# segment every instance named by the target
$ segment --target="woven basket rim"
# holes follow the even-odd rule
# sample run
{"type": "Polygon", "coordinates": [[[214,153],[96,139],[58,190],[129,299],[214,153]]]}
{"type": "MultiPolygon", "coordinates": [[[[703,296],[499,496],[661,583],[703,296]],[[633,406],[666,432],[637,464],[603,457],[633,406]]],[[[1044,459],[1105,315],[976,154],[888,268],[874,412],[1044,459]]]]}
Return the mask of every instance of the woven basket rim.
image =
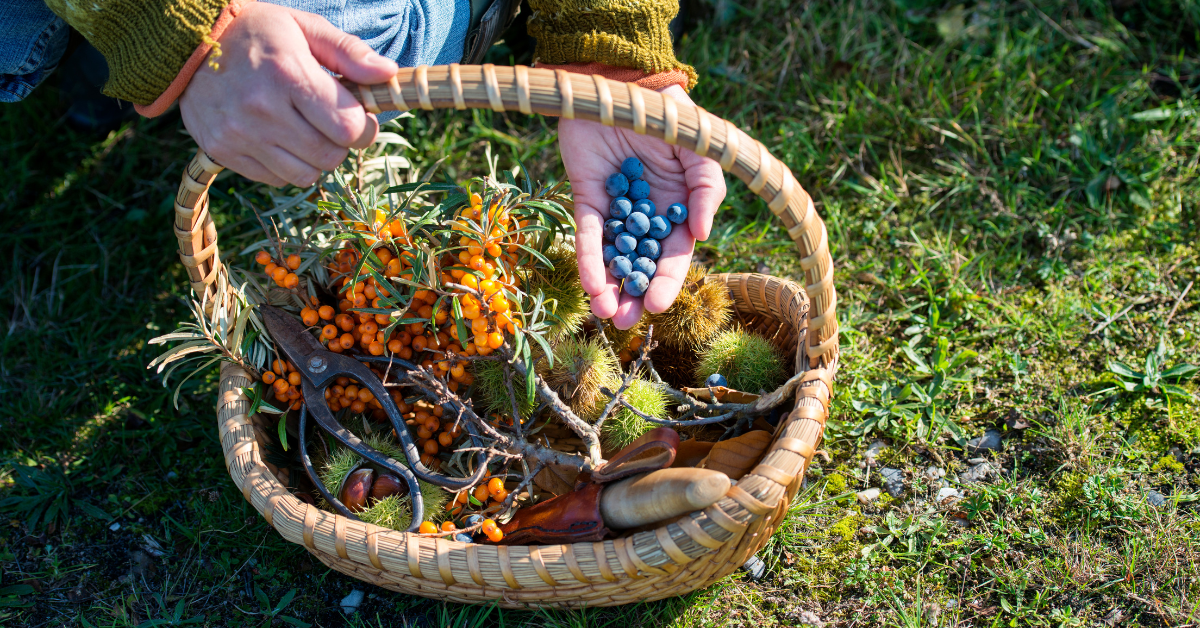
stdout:
{"type": "MultiPolygon", "coordinates": [[[[452,66],[406,68],[388,83],[351,89],[369,111],[403,108],[416,100],[423,109],[477,107],[588,119],[656,136],[717,159],[767,201],[800,249],[806,285],[760,274],[710,274],[726,284],[739,307],[751,303],[769,308],[757,313],[794,326],[796,337],[796,407],[780,425],[760,463],[715,505],[653,530],[605,542],[562,545],[498,546],[470,544],[400,532],[348,519],[304,503],[288,492],[261,457],[247,398],[240,390],[251,381],[248,373],[229,363],[222,367],[217,419],[228,470],[245,497],[288,540],[300,543],[333,568],[391,589],[467,602],[497,600],[509,607],[617,604],[666,597],[694,590],[734,570],[771,536],[797,489],[823,433],[837,362],[836,300],[826,230],[811,201],[784,164],[733,125],[696,107],[685,107],[660,94],[602,78],[520,67],[452,66]]],[[[208,212],[207,189],[221,168],[200,150],[187,169],[176,199],[176,233],[193,288],[209,302],[228,289],[217,252],[216,231],[208,212]]]]}

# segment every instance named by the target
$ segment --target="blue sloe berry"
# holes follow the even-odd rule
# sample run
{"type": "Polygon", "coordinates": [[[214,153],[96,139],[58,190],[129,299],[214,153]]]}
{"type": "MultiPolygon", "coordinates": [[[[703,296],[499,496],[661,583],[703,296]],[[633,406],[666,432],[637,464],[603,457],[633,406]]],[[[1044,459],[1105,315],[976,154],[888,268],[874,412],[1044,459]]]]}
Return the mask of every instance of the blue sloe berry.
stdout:
{"type": "Polygon", "coordinates": [[[636,250],[638,243],[638,239],[629,233],[622,233],[617,236],[614,245],[617,250],[622,254],[628,254],[633,252],[636,250]]]}
{"type": "Polygon", "coordinates": [[[728,383],[726,377],[718,373],[714,373],[707,378],[705,383],[706,387],[727,387],[728,383]]]}
{"type": "Polygon", "coordinates": [[[632,267],[634,271],[640,272],[644,274],[649,278],[653,278],[656,272],[656,263],[653,259],[646,257],[639,257],[633,261],[632,267]]]}
{"type": "Polygon", "coordinates": [[[630,185],[628,179],[622,174],[618,172],[611,175],[606,179],[605,186],[606,192],[611,196],[615,197],[624,196],[629,190],[630,185]]]}
{"type": "Polygon", "coordinates": [[[621,173],[626,176],[629,180],[639,179],[643,176],[644,170],[642,162],[636,157],[631,157],[624,160],[621,165],[621,173]]]}
{"type": "Polygon", "coordinates": [[[625,231],[625,226],[623,221],[614,219],[610,219],[605,222],[604,227],[604,239],[608,242],[613,242],[617,236],[625,231]]]}
{"type": "Polygon", "coordinates": [[[623,220],[629,216],[632,212],[632,201],[625,197],[619,196],[611,200],[609,208],[611,218],[623,220]]]}
{"type": "Polygon", "coordinates": [[[659,242],[652,238],[644,238],[639,241],[636,250],[639,256],[649,258],[653,260],[657,260],[661,253],[661,246],[659,242]]]}
{"type": "Polygon", "coordinates": [[[672,225],[664,216],[654,216],[650,218],[650,227],[647,233],[648,236],[657,240],[661,240],[669,235],[672,230],[672,225]]]}
{"type": "Polygon", "coordinates": [[[677,225],[682,224],[687,220],[688,214],[687,207],[681,203],[674,203],[667,208],[666,216],[669,221],[677,225]]]}
{"type": "Polygon", "coordinates": [[[627,277],[632,270],[632,264],[628,258],[624,256],[616,256],[609,262],[608,267],[611,274],[617,279],[622,279],[627,277]]]}
{"type": "Polygon", "coordinates": [[[628,185],[628,196],[634,201],[647,198],[650,192],[650,186],[645,180],[641,179],[632,180],[628,185]]]}
{"type": "Polygon", "coordinates": [[[626,219],[625,228],[628,233],[639,238],[645,235],[648,231],[650,227],[650,222],[648,217],[643,214],[635,212],[626,219]]]}
{"type": "Polygon", "coordinates": [[[482,523],[484,519],[481,515],[473,514],[467,517],[464,524],[468,527],[474,526],[482,523]]]}
{"type": "Polygon", "coordinates": [[[640,199],[633,203],[633,213],[640,213],[650,217],[654,216],[656,212],[656,206],[650,199],[640,199]]]}
{"type": "Polygon", "coordinates": [[[625,292],[634,297],[639,297],[643,296],[648,288],[650,281],[646,274],[638,271],[634,271],[629,274],[624,283],[624,288],[625,292]]]}
{"type": "Polygon", "coordinates": [[[613,245],[610,244],[603,247],[603,259],[605,264],[607,264],[615,257],[620,256],[620,251],[613,245]]]}
{"type": "Polygon", "coordinates": [[[454,539],[459,542],[464,543],[473,543],[474,541],[472,537],[468,534],[464,533],[459,533],[455,535],[454,539]]]}

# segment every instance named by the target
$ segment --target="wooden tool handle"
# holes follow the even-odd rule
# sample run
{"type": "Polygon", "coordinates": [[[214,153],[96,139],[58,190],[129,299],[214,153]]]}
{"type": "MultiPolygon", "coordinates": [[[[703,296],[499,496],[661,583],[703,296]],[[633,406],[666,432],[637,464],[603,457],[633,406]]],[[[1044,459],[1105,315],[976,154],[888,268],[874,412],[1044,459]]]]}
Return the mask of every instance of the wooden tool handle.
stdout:
{"type": "Polygon", "coordinates": [[[726,475],[718,471],[690,468],[668,468],[632,477],[605,487],[600,500],[600,512],[605,525],[612,529],[628,529],[675,517],[679,515],[706,508],[721,499],[731,487],[731,481],[726,475]]]}

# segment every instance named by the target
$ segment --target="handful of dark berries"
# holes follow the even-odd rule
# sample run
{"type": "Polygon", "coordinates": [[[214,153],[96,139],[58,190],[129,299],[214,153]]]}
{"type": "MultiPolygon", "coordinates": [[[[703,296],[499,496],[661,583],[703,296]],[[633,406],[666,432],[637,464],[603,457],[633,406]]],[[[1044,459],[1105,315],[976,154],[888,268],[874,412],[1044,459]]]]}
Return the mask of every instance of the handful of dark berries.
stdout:
{"type": "Polygon", "coordinates": [[[671,205],[663,215],[657,215],[655,204],[649,198],[650,186],[642,177],[644,170],[643,164],[635,156],[622,161],[621,171],[610,175],[605,182],[606,191],[612,198],[609,207],[609,218],[605,221],[603,257],[612,276],[622,283],[624,292],[634,297],[643,297],[657,269],[657,263],[662,251],[662,242],[671,232],[674,225],[682,224],[687,218],[687,207],[679,203],[671,205]]]}

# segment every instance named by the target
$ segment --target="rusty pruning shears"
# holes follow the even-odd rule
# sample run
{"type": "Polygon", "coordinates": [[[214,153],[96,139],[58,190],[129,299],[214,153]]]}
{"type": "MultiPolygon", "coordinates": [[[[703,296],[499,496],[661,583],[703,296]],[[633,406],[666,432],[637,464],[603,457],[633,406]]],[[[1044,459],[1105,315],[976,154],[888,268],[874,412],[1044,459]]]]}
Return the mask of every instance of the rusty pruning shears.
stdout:
{"type": "MultiPolygon", "coordinates": [[[[469,478],[456,478],[436,473],[421,463],[419,451],[399,410],[379,378],[357,358],[326,350],[294,316],[276,307],[262,305],[260,309],[267,330],[277,347],[297,368],[301,376],[304,401],[299,414],[299,450],[305,470],[322,496],[342,515],[358,520],[337,498],[328,491],[313,469],[306,447],[306,423],[309,412],[320,427],[364,459],[405,479],[411,499],[412,522],[407,531],[414,533],[424,519],[423,502],[418,479],[455,492],[477,485],[487,472],[486,455],[479,451],[475,472],[469,478]],[[402,463],[369,446],[336,420],[325,397],[325,390],[340,377],[346,377],[356,380],[370,391],[380,403],[397,435],[408,464],[402,463]]],[[[411,363],[400,359],[363,356],[362,360],[387,364],[407,371],[418,369],[411,363]]],[[[483,447],[478,434],[471,422],[464,421],[464,425],[475,447],[483,447]]]]}

